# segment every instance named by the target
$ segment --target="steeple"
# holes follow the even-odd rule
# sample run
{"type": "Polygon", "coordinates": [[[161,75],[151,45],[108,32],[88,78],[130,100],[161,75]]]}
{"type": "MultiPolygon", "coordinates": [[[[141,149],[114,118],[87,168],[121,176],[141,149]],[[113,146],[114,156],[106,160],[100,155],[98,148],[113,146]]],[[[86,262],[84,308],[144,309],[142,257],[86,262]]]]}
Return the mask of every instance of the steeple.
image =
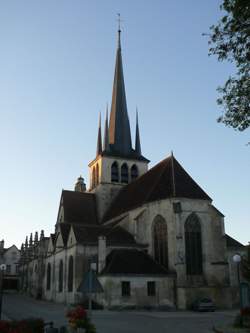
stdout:
{"type": "Polygon", "coordinates": [[[107,104],[106,111],[106,117],[105,122],[104,135],[103,150],[107,152],[111,151],[110,150],[109,145],[109,136],[108,119],[108,106],[107,104]]]}
{"type": "Polygon", "coordinates": [[[138,156],[141,156],[141,151],[140,136],[139,131],[138,116],[138,112],[136,108],[136,129],[135,144],[135,151],[138,156]]]}
{"type": "Polygon", "coordinates": [[[98,130],[97,145],[97,149],[96,154],[97,156],[102,153],[102,143],[101,128],[101,114],[99,114],[99,123],[98,130]]]}
{"type": "Polygon", "coordinates": [[[127,109],[125,87],[123,73],[121,46],[120,36],[121,32],[119,25],[118,36],[118,44],[117,48],[116,57],[115,71],[113,84],[112,101],[110,118],[109,129],[109,140],[111,151],[118,154],[125,155],[129,155],[132,151],[131,136],[130,127],[127,109]]]}

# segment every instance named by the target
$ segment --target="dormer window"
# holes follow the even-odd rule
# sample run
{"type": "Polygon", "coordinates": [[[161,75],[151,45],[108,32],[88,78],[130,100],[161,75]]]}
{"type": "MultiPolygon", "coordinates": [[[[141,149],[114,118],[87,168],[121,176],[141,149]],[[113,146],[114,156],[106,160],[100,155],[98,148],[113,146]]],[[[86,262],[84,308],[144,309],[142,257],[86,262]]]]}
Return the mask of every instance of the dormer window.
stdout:
{"type": "Polygon", "coordinates": [[[121,181],[122,183],[126,183],[127,185],[128,181],[128,167],[126,163],[124,163],[121,167],[121,181]]]}
{"type": "Polygon", "coordinates": [[[111,181],[114,182],[119,182],[119,179],[118,166],[117,162],[114,162],[111,167],[111,181]]]}

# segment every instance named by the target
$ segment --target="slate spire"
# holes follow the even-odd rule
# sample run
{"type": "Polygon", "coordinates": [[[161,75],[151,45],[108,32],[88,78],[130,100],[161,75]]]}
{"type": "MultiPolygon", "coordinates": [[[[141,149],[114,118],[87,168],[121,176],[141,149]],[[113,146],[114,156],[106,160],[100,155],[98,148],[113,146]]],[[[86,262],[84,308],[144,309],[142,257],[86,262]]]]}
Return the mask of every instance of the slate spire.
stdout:
{"type": "Polygon", "coordinates": [[[109,130],[109,142],[113,152],[123,155],[129,155],[132,151],[131,136],[130,127],[127,109],[125,87],[123,73],[121,46],[120,35],[121,31],[119,26],[118,35],[118,44],[116,54],[116,58],[115,71],[113,85],[112,100],[110,117],[109,130]]]}
{"type": "Polygon", "coordinates": [[[101,128],[101,112],[99,115],[99,123],[98,130],[97,145],[97,149],[96,154],[97,156],[102,153],[102,143],[101,128]]]}
{"type": "Polygon", "coordinates": [[[105,122],[104,135],[103,150],[107,152],[111,151],[110,150],[109,143],[109,136],[108,119],[108,106],[107,104],[106,111],[106,117],[105,122]]]}
{"type": "Polygon", "coordinates": [[[136,108],[136,129],[135,144],[135,151],[137,155],[137,156],[141,156],[141,150],[140,137],[139,130],[138,115],[138,111],[136,108]]]}

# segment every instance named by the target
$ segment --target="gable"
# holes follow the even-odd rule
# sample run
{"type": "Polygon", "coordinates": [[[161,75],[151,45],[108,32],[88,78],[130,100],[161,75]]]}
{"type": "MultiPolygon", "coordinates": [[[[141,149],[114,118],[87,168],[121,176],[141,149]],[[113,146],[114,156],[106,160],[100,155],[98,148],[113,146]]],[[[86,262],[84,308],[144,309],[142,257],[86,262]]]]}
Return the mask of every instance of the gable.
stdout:
{"type": "Polygon", "coordinates": [[[170,156],[156,165],[146,173],[133,182],[122,188],[111,204],[102,221],[107,221],[128,211],[136,208],[150,202],[161,200],[168,198],[184,198],[206,200],[212,201],[211,199],[183,168],[173,156],[170,156]]]}

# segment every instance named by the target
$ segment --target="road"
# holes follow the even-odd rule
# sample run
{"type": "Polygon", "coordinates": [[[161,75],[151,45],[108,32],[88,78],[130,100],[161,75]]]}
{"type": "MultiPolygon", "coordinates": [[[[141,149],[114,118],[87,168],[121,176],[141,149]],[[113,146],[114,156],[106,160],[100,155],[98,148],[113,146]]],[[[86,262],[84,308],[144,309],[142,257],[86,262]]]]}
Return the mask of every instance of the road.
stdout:
{"type": "MultiPolygon", "coordinates": [[[[234,319],[236,311],[218,311],[211,313],[177,312],[164,312],[142,311],[124,311],[118,312],[105,310],[103,311],[93,311],[93,321],[97,328],[97,333],[167,333],[211,333],[213,325],[218,326],[222,326],[230,324],[234,319]]],[[[65,316],[67,309],[66,305],[51,303],[53,302],[39,301],[35,300],[26,296],[14,294],[5,294],[3,300],[3,314],[11,319],[18,319],[30,317],[38,317],[42,318],[46,321],[54,321],[55,327],[59,327],[67,323],[65,316]]]]}

